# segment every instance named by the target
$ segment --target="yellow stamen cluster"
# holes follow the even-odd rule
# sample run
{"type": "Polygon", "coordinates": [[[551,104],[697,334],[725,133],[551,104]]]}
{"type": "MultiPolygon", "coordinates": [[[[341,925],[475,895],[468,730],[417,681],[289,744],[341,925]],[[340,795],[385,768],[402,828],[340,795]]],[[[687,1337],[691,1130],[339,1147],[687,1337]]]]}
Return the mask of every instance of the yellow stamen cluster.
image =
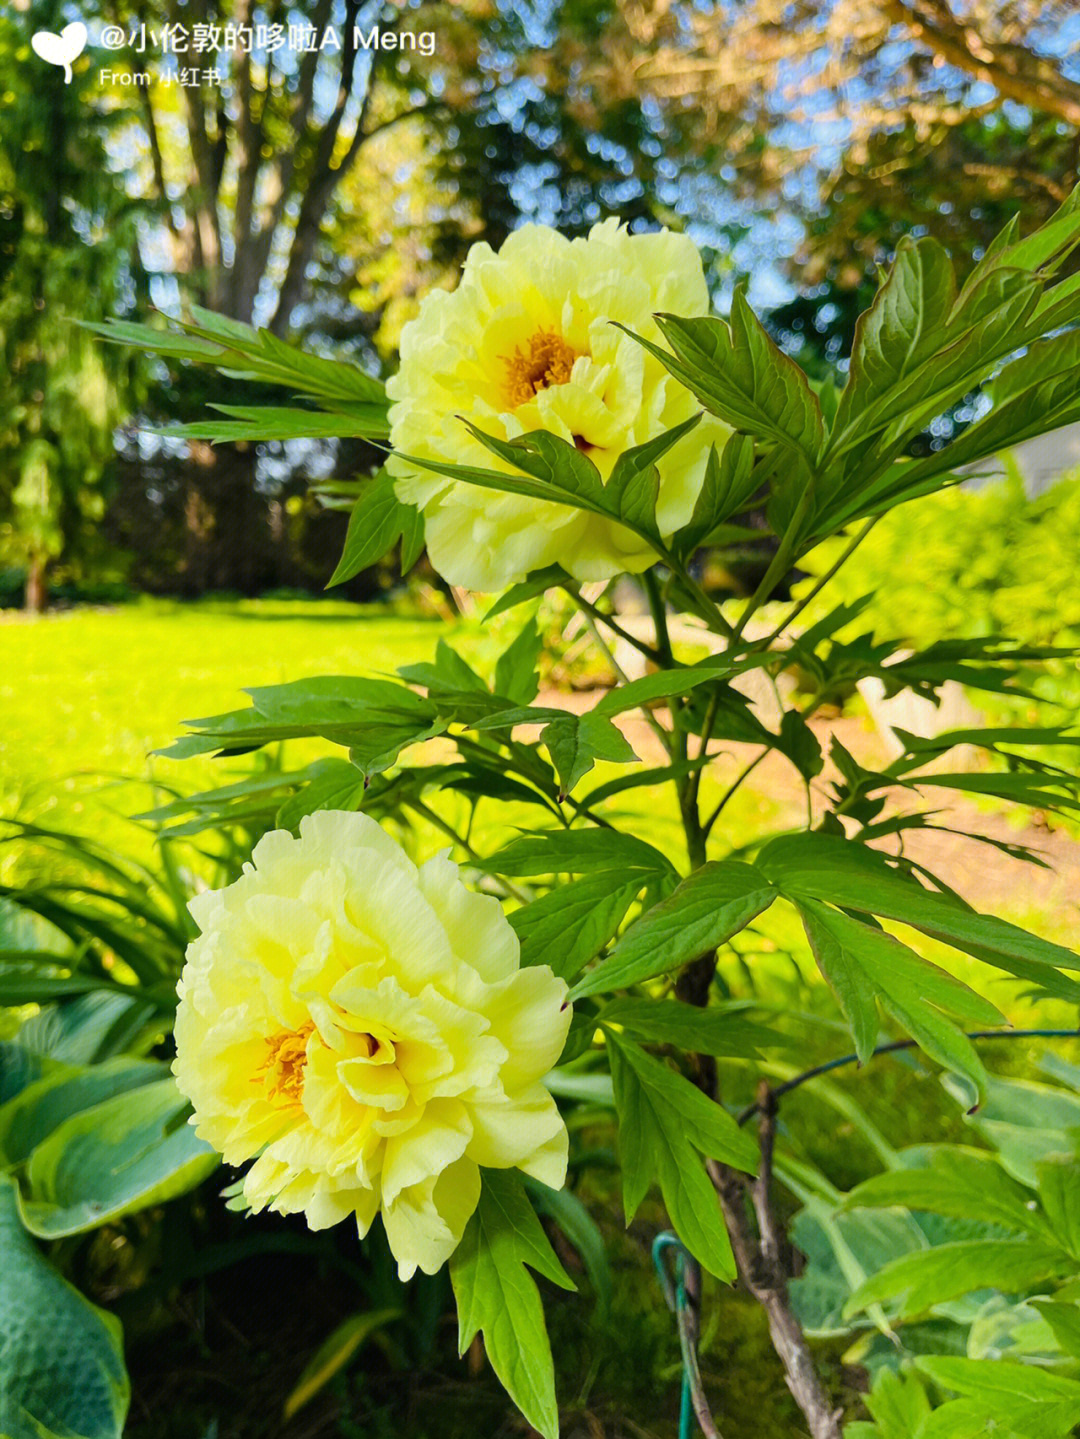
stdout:
{"type": "Polygon", "coordinates": [[[540,390],[569,382],[577,354],[561,337],[552,332],[540,330],[529,339],[527,354],[518,346],[513,356],[503,358],[507,368],[507,396],[510,407],[515,408],[532,400],[540,390]]]}
{"type": "Polygon", "coordinates": [[[270,1052],[252,1078],[265,1084],[268,1100],[278,1106],[288,1108],[298,1107],[302,1104],[308,1040],[315,1027],[309,1022],[296,1031],[283,1030],[265,1040],[270,1052]]]}

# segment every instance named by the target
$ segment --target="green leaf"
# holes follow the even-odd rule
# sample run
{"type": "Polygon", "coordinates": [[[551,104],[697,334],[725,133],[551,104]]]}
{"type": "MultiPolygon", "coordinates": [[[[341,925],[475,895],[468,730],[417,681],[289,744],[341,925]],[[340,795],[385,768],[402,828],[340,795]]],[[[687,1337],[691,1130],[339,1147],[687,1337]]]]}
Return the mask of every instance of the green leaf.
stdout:
{"type": "Polygon", "coordinates": [[[960,982],[923,959],[893,937],[815,901],[803,900],[797,905],[820,970],[833,989],[852,1030],[859,1059],[864,1061],[872,1054],[877,1034],[876,999],[932,1058],[972,1081],[980,1095],[985,1091],[986,1073],[972,1043],[946,1015],[953,1013],[977,1023],[1005,1023],[995,1007],[960,982]]]}
{"type": "Polygon", "coordinates": [[[1075,1260],[1080,1260],[1080,1168],[1074,1155],[1045,1160],[1039,1164],[1036,1171],[1039,1196],[1054,1237],[1075,1260]]]}
{"type": "Polygon", "coordinates": [[[653,1180],[659,1184],[669,1216],[679,1238],[709,1272],[723,1279],[734,1280],[736,1269],[716,1194],[698,1155],[706,1155],[752,1173],[759,1160],[753,1138],[737,1126],[731,1116],[688,1081],[613,1032],[606,1030],[619,1122],[619,1139],[623,1173],[624,1207],[628,1224],[653,1180]]]}
{"type": "Polygon", "coordinates": [[[330,1380],[347,1365],[361,1346],[370,1336],[401,1316],[400,1309],[386,1308],[354,1315],[340,1323],[320,1346],[305,1366],[295,1386],[288,1396],[283,1407],[282,1420],[286,1423],[306,1404],[321,1391],[330,1380]]]}
{"type": "Polygon", "coordinates": [[[87,1068],[64,1067],[37,1080],[0,1107],[0,1166],[9,1167],[22,1163],[44,1139],[69,1117],[92,1107],[110,1097],[161,1079],[166,1072],[160,1063],[121,1056],[87,1068]]]}
{"type": "Polygon", "coordinates": [[[572,443],[544,430],[531,431],[508,441],[487,434],[466,420],[466,427],[477,440],[501,459],[545,486],[545,497],[556,502],[569,495],[600,512],[612,513],[599,472],[594,464],[572,443]]]}
{"type": "Polygon", "coordinates": [[[671,861],[653,846],[634,836],[611,829],[594,828],[533,832],[512,841],[485,861],[485,866],[504,876],[513,877],[568,873],[582,874],[616,870],[625,878],[629,870],[664,875],[675,873],[671,861]]]}
{"type": "Polygon", "coordinates": [[[527,622],[518,635],[497,660],[494,681],[495,692],[519,704],[530,704],[539,691],[539,676],[537,672],[537,663],[543,647],[543,639],[533,618],[527,622]]]}
{"type": "Polygon", "coordinates": [[[702,417],[698,414],[652,439],[621,454],[616,461],[604,487],[607,505],[621,520],[639,532],[647,532],[659,538],[656,522],[656,506],[659,489],[659,474],[656,468],[656,462],[697,426],[702,417]]]}
{"type": "Polygon", "coordinates": [[[559,565],[551,565],[532,573],[523,581],[513,586],[493,604],[484,617],[485,623],[518,605],[545,593],[549,589],[575,583],[559,565]]]}
{"type": "Polygon", "coordinates": [[[958,1218],[978,1220],[1047,1239],[1052,1237],[1040,1212],[1032,1206],[1032,1194],[1009,1178],[994,1155],[957,1145],[940,1145],[919,1151],[920,1165],[878,1174],[854,1188],[843,1203],[845,1208],[900,1206],[958,1218]]]}
{"type": "Polygon", "coordinates": [[[418,523],[422,545],[422,520],[414,508],[398,500],[394,488],[394,478],[383,469],[365,485],[352,509],[341,559],[327,584],[328,588],[341,583],[374,564],[404,535],[408,534],[408,547],[411,553],[410,564],[403,555],[402,570],[408,569],[415,560],[417,547],[414,529],[418,523]]]}
{"type": "MultiPolygon", "coordinates": [[[[1080,1382],[1053,1374],[1041,1366],[935,1355],[916,1357],[915,1364],[939,1386],[969,1397],[968,1408],[954,1407],[967,1415],[967,1429],[932,1430],[932,1439],[966,1439],[970,1435],[1013,1430],[1028,1439],[1066,1439],[1080,1420],[1080,1382]],[[985,1421],[981,1430],[972,1423],[977,1416],[985,1421]]],[[[955,1406],[945,1405],[946,1413],[955,1406]]]]}
{"type": "Polygon", "coordinates": [[[947,1301],[975,1291],[997,1289],[1008,1294],[1022,1293],[1032,1286],[1070,1272],[1071,1262],[1060,1248],[1026,1238],[1022,1240],[984,1239],[951,1242],[901,1257],[889,1263],[856,1290],[844,1310],[849,1317],[872,1304],[900,1299],[902,1316],[918,1314],[947,1301]]]}
{"type": "Polygon", "coordinates": [[[906,236],[901,239],[884,285],[878,291],[870,308],[859,317],[856,327],[847,382],[839,403],[834,429],[839,432],[941,348],[945,323],[956,297],[956,285],[952,263],[946,250],[930,236],[915,241],[906,236]]]}
{"type": "Polygon", "coordinates": [[[557,976],[569,981],[611,940],[649,876],[642,870],[631,870],[629,874],[613,869],[605,869],[559,887],[510,914],[509,921],[521,941],[521,962],[523,966],[549,965],[557,976]]]}
{"type": "Polygon", "coordinates": [[[697,687],[713,680],[726,678],[738,667],[721,659],[704,662],[698,665],[681,667],[668,671],[659,671],[619,685],[607,692],[590,713],[609,716],[677,695],[687,694],[697,687]]]}
{"type": "Polygon", "coordinates": [[[757,1057],[763,1049],[791,1046],[792,1042],[787,1036],[745,1018],[743,1011],[746,1007],[741,1001],[715,1008],[702,1008],[681,1002],[632,997],[616,999],[605,1006],[597,1019],[598,1023],[617,1025],[623,1033],[640,1041],[673,1045],[685,1052],[705,1053],[719,1057],[757,1057]]]}
{"type": "Polygon", "coordinates": [[[1074,1358],[1080,1359],[1080,1306],[1074,1303],[1045,1300],[1031,1300],[1031,1307],[1037,1310],[1050,1326],[1059,1345],[1064,1352],[1074,1358]]]}
{"type": "Polygon", "coordinates": [[[775,900],[778,891],[756,867],[735,860],[707,863],[682,882],[669,897],[646,912],[623,936],[610,956],[580,980],[571,993],[571,999],[624,987],[669,971],[712,950],[743,928],[775,900]]]}
{"type": "MultiPolygon", "coordinates": [[[[852,1322],[844,1319],[844,1307],[854,1289],[870,1275],[901,1254],[926,1248],[926,1238],[911,1215],[898,1212],[836,1212],[833,1203],[815,1199],[798,1213],[791,1227],[791,1243],[806,1260],[805,1268],[790,1284],[791,1302],[797,1318],[811,1337],[851,1334],[852,1322]]],[[[880,1328],[888,1324],[879,1310],[871,1317],[880,1328]]]]}
{"type": "Polygon", "coordinates": [[[484,1170],[479,1203],[450,1262],[450,1274],[459,1314],[459,1352],[463,1354],[478,1331],[483,1333],[486,1353],[498,1378],[526,1419],[547,1439],[557,1439],[559,1427],[553,1365],[539,1292],[525,1265],[567,1290],[575,1287],[562,1268],[550,1246],[515,1172],[484,1170]]]}
{"type": "Polygon", "coordinates": [[[884,856],[855,842],[822,834],[784,836],[765,845],[755,863],[783,894],[795,901],[803,897],[825,900],[840,907],[907,924],[952,946],[1008,969],[1010,960],[1073,969],[1080,968],[1080,958],[1070,950],[1040,938],[997,917],[978,914],[950,896],[927,890],[891,866],[884,856]]]}
{"type": "Polygon", "coordinates": [[[734,432],[727,440],[719,459],[714,445],[710,447],[702,488],[698,495],[690,522],[677,536],[679,551],[685,556],[707,541],[718,528],[747,508],[755,493],[761,488],[762,480],[754,465],[755,451],[754,442],[749,435],[734,432]]]}
{"type": "Polygon", "coordinates": [[[48,1264],[20,1225],[12,1182],[0,1178],[0,1253],[4,1254],[0,1282],[0,1432],[8,1439],[121,1439],[131,1389],[123,1362],[123,1339],[119,1321],[89,1303],[48,1264]]]}
{"type": "Polygon", "coordinates": [[[612,1296],[612,1271],[602,1231],[578,1196],[571,1189],[554,1190],[526,1176],[524,1184],[538,1213],[552,1219],[579,1253],[595,1295],[595,1319],[602,1323],[610,1312],[612,1296]]]}
{"type": "Polygon", "coordinates": [[[672,315],[657,315],[657,324],[675,356],[635,336],[712,412],[739,430],[800,450],[812,465],[821,447],[824,431],[819,405],[802,370],[775,345],[751,309],[740,287],[733,298],[729,324],[714,318],[685,319],[672,315]]]}
{"type": "MultiPolygon", "coordinates": [[[[880,1439],[918,1439],[922,1425],[930,1414],[931,1408],[925,1390],[914,1376],[899,1376],[886,1368],[877,1373],[871,1393],[866,1399],[866,1404],[875,1421],[880,1439]]],[[[850,1426],[845,1432],[845,1439],[850,1439],[850,1426]]]]}
{"type": "Polygon", "coordinates": [[[219,1163],[218,1156],[182,1121],[188,1106],[171,1077],[113,1097],[68,1118],[34,1149],[27,1170],[28,1191],[19,1203],[23,1221],[33,1234],[50,1239],[78,1233],[189,1191],[210,1174],[219,1163]]]}
{"type": "Polygon", "coordinates": [[[385,404],[372,403],[360,405],[347,414],[278,406],[240,406],[213,404],[209,407],[232,418],[225,421],[200,421],[157,428],[152,433],[168,438],[193,439],[230,442],[259,442],[282,441],[301,438],[388,437],[390,430],[385,404]]]}
{"type": "Polygon", "coordinates": [[[628,741],[606,716],[591,712],[581,716],[563,715],[547,724],[540,737],[545,744],[560,780],[560,800],[571,793],[578,783],[593,767],[597,759],[619,763],[636,762],[637,757],[628,741]]]}

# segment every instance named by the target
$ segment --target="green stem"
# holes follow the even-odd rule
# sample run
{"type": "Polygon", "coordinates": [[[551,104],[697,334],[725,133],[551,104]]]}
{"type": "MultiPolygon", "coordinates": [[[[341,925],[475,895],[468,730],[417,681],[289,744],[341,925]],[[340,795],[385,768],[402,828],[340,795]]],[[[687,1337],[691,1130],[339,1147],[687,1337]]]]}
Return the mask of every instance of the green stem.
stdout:
{"type": "Polygon", "coordinates": [[[651,646],[631,634],[612,617],[584,598],[579,592],[569,585],[561,586],[582,611],[603,625],[653,662],[657,662],[659,658],[657,651],[651,646]]]}
{"type": "Polygon", "coordinates": [[[768,649],[793,622],[812,602],[837,573],[867,536],[880,519],[882,515],[877,515],[870,518],[855,535],[835,562],[783,619],[765,640],[761,641],[758,647],[768,649]]]}
{"type": "Polygon", "coordinates": [[[761,581],[748,602],[735,628],[734,639],[741,639],[749,620],[760,606],[770,595],[780,581],[789,570],[794,557],[802,524],[810,509],[813,499],[812,486],[808,484],[800,498],[794,513],[781,538],[778,548],[761,581]]]}

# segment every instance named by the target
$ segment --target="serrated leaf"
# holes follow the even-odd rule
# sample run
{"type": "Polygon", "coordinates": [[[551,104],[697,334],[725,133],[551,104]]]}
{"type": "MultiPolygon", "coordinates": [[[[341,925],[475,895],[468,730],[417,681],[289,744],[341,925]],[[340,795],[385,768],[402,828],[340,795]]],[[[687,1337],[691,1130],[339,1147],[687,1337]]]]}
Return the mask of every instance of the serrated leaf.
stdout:
{"type": "Polygon", "coordinates": [[[780,443],[803,453],[812,464],[821,448],[824,430],[820,409],[803,371],[776,346],[752,311],[740,287],[733,298],[729,324],[713,318],[684,319],[673,315],[658,315],[655,320],[674,355],[636,336],[707,408],[736,429],[780,443]]]}
{"type": "Polygon", "coordinates": [[[736,860],[707,863],[682,882],[670,896],[644,914],[623,936],[610,956],[578,982],[571,994],[572,999],[627,986],[673,969],[710,951],[739,931],[772,903],[779,893],[756,867],[736,860]]]}
{"type": "Polygon", "coordinates": [[[558,1411],[554,1383],[554,1371],[539,1292],[526,1270],[526,1265],[565,1289],[575,1288],[553,1252],[515,1172],[484,1170],[479,1203],[450,1262],[450,1274],[459,1314],[459,1352],[464,1353],[476,1334],[482,1331],[487,1356],[505,1389],[526,1418],[547,1439],[558,1439],[558,1411]]]}

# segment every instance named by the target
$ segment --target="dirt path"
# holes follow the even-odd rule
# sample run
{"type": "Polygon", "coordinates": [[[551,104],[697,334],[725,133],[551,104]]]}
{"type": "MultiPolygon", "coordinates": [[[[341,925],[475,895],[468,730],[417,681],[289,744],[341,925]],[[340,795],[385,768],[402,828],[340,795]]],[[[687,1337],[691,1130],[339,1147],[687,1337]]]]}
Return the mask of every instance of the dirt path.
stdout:
{"type": "MultiPolygon", "coordinates": [[[[969,832],[1002,843],[1027,846],[1038,854],[1047,867],[1039,867],[970,837],[933,831],[912,831],[905,835],[904,850],[980,910],[1016,918],[1028,912],[1041,929],[1080,935],[1080,843],[1019,807],[1008,813],[985,810],[945,790],[928,788],[920,794],[902,790],[887,812],[937,809],[935,824],[969,832]]],[[[806,795],[800,778],[785,757],[771,751],[748,780],[745,788],[780,808],[779,824],[800,825],[806,818],[806,795]]],[[[811,721],[811,726],[827,756],[833,735],[861,763],[869,767],[884,766],[891,756],[870,720],[856,717],[811,721]]],[[[655,733],[639,715],[620,715],[617,722],[645,764],[662,764],[665,753],[655,733]]],[[[756,746],[724,742],[708,767],[718,783],[730,782],[758,752],[756,746]]],[[[595,693],[542,693],[537,703],[581,713],[596,703],[595,693]]],[[[811,795],[815,820],[825,811],[836,769],[827,759],[823,773],[813,782],[811,795]]],[[[895,851],[895,838],[883,846],[895,851]]]]}

